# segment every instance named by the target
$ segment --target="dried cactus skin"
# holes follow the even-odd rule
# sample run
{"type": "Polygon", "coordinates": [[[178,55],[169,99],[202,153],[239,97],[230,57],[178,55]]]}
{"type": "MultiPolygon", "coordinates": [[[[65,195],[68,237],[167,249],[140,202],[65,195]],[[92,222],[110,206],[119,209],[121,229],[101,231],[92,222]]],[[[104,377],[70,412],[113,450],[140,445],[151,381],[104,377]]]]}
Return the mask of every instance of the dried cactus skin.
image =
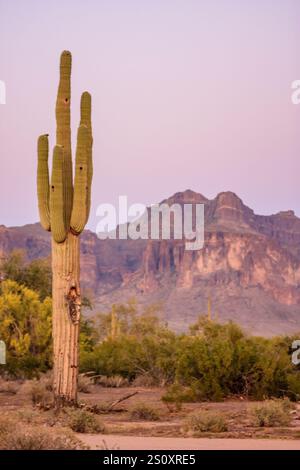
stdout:
{"type": "Polygon", "coordinates": [[[57,125],[56,134],[56,143],[64,148],[63,158],[64,174],[65,175],[63,183],[64,205],[64,209],[65,227],[69,226],[72,208],[73,194],[72,158],[71,143],[71,127],[70,116],[71,94],[71,79],[72,57],[70,51],[63,51],[60,60],[60,77],[56,105],[56,121],[57,125]]]}
{"type": "Polygon", "coordinates": [[[38,205],[40,218],[40,222],[42,226],[46,231],[50,231],[50,219],[49,196],[49,179],[48,158],[49,150],[48,135],[46,134],[40,136],[38,140],[38,156],[37,179],[37,183],[38,205]]]}
{"type": "Polygon", "coordinates": [[[78,130],[75,172],[74,194],[71,221],[71,228],[74,234],[80,234],[83,230],[85,226],[87,217],[87,208],[88,186],[89,145],[90,134],[88,129],[85,125],[81,125],[78,130]]]}
{"type": "Polygon", "coordinates": [[[64,213],[63,182],[65,175],[64,176],[63,154],[63,150],[62,146],[57,145],[54,147],[53,158],[52,175],[51,179],[50,198],[50,216],[52,236],[57,243],[61,243],[65,241],[67,233],[64,222],[64,213]]]}

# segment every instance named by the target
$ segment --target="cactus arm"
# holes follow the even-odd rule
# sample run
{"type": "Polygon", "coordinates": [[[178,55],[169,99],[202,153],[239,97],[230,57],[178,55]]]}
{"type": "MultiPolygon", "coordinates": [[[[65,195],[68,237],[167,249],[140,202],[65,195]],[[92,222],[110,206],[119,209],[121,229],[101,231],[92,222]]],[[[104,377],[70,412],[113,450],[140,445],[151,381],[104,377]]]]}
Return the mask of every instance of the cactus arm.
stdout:
{"type": "Polygon", "coordinates": [[[86,91],[84,92],[83,92],[81,96],[80,111],[80,125],[84,125],[89,128],[91,128],[91,94],[86,91]]]}
{"type": "Polygon", "coordinates": [[[53,155],[53,162],[51,182],[50,193],[50,214],[52,237],[57,243],[61,243],[65,241],[67,234],[64,222],[64,206],[63,189],[64,191],[63,182],[64,175],[63,156],[63,150],[62,146],[55,145],[53,155]]]}
{"type": "Polygon", "coordinates": [[[81,112],[81,116],[80,125],[85,125],[88,129],[89,133],[88,152],[88,162],[87,160],[88,168],[88,181],[87,200],[86,219],[85,223],[87,223],[90,211],[91,201],[91,189],[93,173],[92,151],[93,139],[92,135],[91,114],[91,96],[88,92],[84,92],[81,97],[81,104],[80,108],[81,112]]]}
{"type": "Polygon", "coordinates": [[[76,154],[75,173],[74,192],[73,207],[70,225],[73,232],[78,235],[83,231],[87,217],[87,206],[88,184],[88,153],[89,131],[87,127],[83,125],[81,125],[78,130],[77,145],[76,154]]]}
{"type": "Polygon", "coordinates": [[[42,226],[45,230],[50,231],[50,221],[49,198],[49,181],[48,158],[49,147],[48,142],[48,135],[41,135],[38,140],[38,157],[37,180],[38,208],[39,208],[40,222],[42,226]]]}
{"type": "Polygon", "coordinates": [[[63,168],[65,177],[63,183],[64,211],[64,223],[66,227],[69,227],[72,208],[73,193],[72,170],[71,139],[70,112],[71,96],[71,75],[72,57],[70,51],[65,51],[61,54],[60,65],[60,77],[56,105],[56,120],[57,124],[56,137],[56,144],[64,147],[63,158],[63,168]]]}

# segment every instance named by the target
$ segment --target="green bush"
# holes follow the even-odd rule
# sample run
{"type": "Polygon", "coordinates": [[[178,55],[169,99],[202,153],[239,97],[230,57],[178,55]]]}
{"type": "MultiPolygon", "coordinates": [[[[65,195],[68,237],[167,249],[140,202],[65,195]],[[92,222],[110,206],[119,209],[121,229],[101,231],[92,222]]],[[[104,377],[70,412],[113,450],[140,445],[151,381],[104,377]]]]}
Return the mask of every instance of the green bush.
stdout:
{"type": "Polygon", "coordinates": [[[177,350],[176,375],[177,381],[183,385],[189,387],[194,400],[220,400],[232,395],[242,395],[257,399],[263,399],[267,397],[282,397],[287,396],[294,400],[299,398],[299,386],[300,372],[292,365],[289,349],[292,340],[279,338],[267,339],[256,337],[247,337],[238,326],[231,323],[223,325],[201,320],[197,334],[193,336],[183,335],[177,350]]]}
{"type": "Polygon", "coordinates": [[[99,418],[93,414],[84,410],[79,409],[75,409],[68,412],[68,423],[70,427],[74,432],[83,433],[104,433],[105,429],[104,425],[100,422],[99,418]]]}
{"type": "MultiPolygon", "coordinates": [[[[125,386],[132,384],[139,386],[169,386],[163,397],[164,404],[180,409],[182,403],[191,401],[222,400],[227,397],[239,395],[259,400],[272,397],[279,398],[287,397],[294,401],[300,400],[300,369],[291,363],[291,345],[294,338],[282,337],[268,339],[248,336],[233,322],[223,325],[201,318],[191,328],[189,333],[178,335],[171,331],[154,316],[154,308],[139,312],[136,303],[132,301],[125,305],[113,305],[110,313],[101,314],[92,321],[83,318],[81,322],[80,345],[80,365],[82,373],[91,372],[100,376],[99,383],[105,386],[125,386]]],[[[6,278],[0,285],[0,339],[5,341],[7,348],[7,363],[4,370],[11,376],[33,378],[50,369],[52,360],[51,317],[52,303],[50,297],[44,297],[49,291],[47,264],[25,263],[14,253],[2,266],[6,278]]],[[[81,391],[89,391],[89,379],[80,378],[79,387],[81,391]]]]}
{"type": "Polygon", "coordinates": [[[167,406],[171,410],[173,404],[178,412],[182,408],[182,404],[186,402],[195,402],[195,397],[191,388],[189,387],[184,387],[177,383],[176,383],[168,387],[167,391],[163,394],[161,399],[167,406]]]}

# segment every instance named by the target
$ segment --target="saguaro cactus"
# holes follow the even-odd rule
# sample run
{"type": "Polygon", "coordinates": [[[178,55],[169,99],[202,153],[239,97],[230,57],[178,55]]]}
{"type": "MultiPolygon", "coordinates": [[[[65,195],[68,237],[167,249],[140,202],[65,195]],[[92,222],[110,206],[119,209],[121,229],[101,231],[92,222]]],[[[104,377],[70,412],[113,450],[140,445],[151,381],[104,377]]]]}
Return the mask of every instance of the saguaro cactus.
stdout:
{"type": "Polygon", "coordinates": [[[70,124],[71,84],[71,68],[72,58],[70,52],[64,51],[61,56],[60,63],[60,78],[56,106],[56,121],[57,125],[56,142],[53,153],[51,182],[49,182],[48,157],[49,150],[48,135],[41,135],[38,140],[38,156],[37,187],[40,222],[44,229],[52,232],[52,267],[53,323],[54,393],[56,405],[77,403],[78,357],[78,343],[81,306],[80,285],[80,252],[79,235],[83,230],[89,216],[91,196],[92,166],[91,95],[87,92],[83,93],[81,99],[81,111],[80,124],[78,128],[74,184],[72,173],[71,133],[70,124]]]}

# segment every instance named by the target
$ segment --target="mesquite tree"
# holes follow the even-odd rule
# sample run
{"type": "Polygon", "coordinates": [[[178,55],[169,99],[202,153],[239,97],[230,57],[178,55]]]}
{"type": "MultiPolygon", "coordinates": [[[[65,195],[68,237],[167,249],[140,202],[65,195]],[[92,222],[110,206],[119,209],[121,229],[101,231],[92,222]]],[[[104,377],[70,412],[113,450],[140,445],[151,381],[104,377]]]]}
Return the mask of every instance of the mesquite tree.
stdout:
{"type": "Polygon", "coordinates": [[[79,236],[84,228],[89,216],[91,196],[92,166],[91,95],[87,92],[82,93],[80,124],[78,129],[75,165],[75,177],[73,182],[70,120],[71,86],[70,82],[72,59],[70,52],[64,51],[61,56],[60,65],[60,78],[56,104],[56,144],[54,148],[51,181],[49,183],[48,157],[48,135],[41,135],[38,140],[38,159],[37,182],[38,201],[41,226],[52,234],[52,254],[53,338],[53,379],[54,394],[56,405],[77,403],[78,359],[78,344],[81,306],[80,283],[80,251],[79,236]]]}

